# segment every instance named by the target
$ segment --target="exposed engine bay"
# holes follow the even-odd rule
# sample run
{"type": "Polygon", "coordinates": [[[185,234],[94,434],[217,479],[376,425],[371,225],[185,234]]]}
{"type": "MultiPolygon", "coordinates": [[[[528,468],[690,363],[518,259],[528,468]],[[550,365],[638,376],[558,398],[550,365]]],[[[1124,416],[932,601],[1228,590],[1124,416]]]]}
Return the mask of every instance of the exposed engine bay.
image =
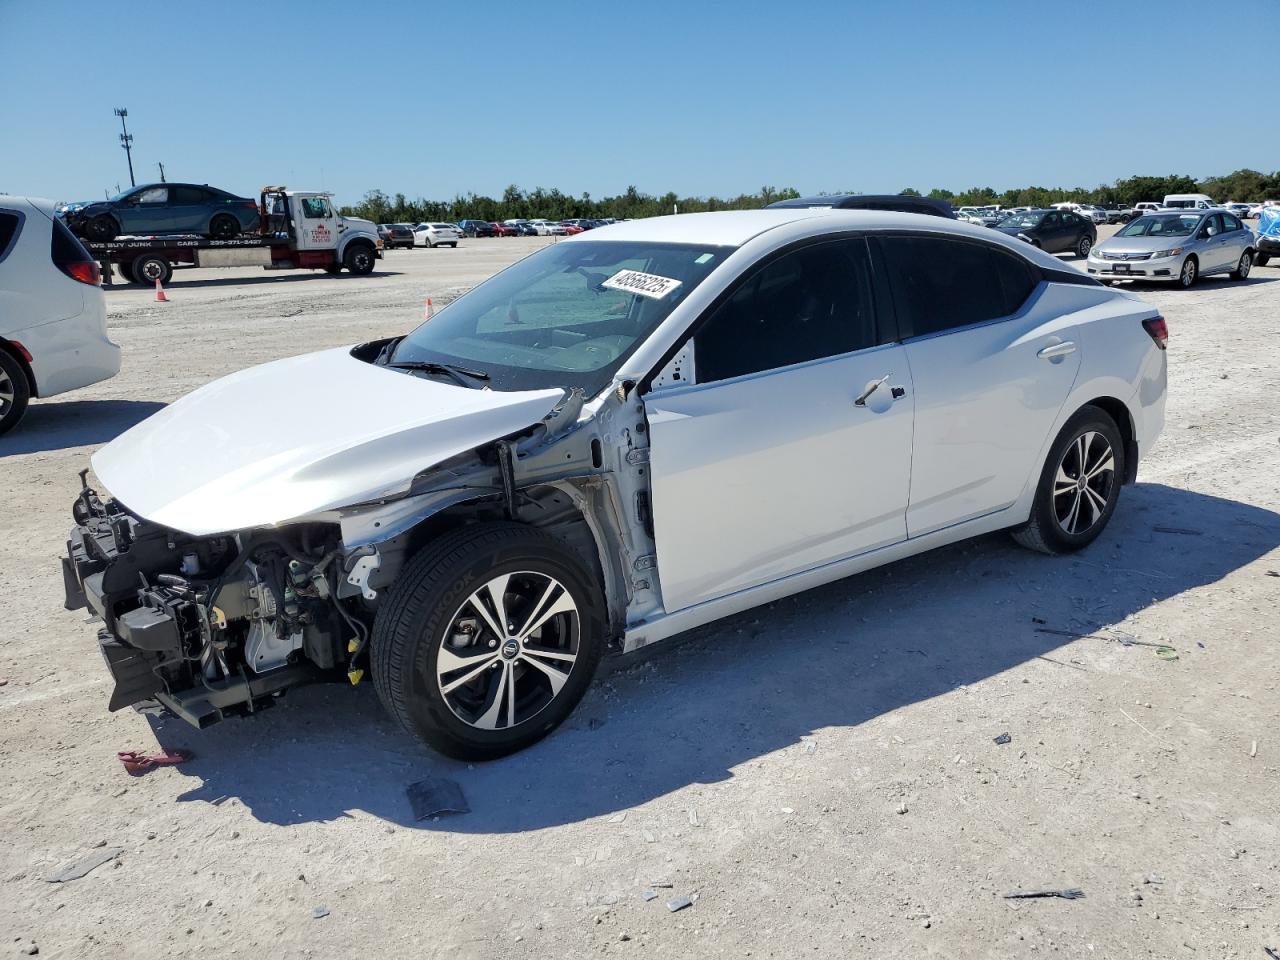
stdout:
{"type": "Polygon", "coordinates": [[[104,502],[86,485],[74,508],[76,522],[63,566],[69,607],[85,604],[106,623],[99,636],[101,650],[117,682],[109,706],[113,710],[154,697],[179,716],[201,727],[215,721],[225,712],[253,712],[286,687],[336,674],[360,657],[369,638],[368,613],[339,594],[361,594],[347,579],[362,555],[342,556],[336,525],[303,524],[284,530],[194,539],[137,518],[113,501],[104,502]]]}

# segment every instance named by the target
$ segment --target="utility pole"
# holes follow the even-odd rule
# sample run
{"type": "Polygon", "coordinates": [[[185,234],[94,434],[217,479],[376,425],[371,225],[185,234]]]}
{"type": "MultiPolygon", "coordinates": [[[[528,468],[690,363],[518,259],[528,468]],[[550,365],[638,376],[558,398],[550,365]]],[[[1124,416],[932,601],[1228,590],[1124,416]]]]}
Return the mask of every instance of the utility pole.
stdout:
{"type": "Polygon", "coordinates": [[[128,116],[127,108],[115,108],[114,112],[116,116],[121,117],[122,131],[120,137],[121,145],[126,151],[130,175],[131,187],[136,185],[132,164],[131,151],[132,135],[128,134],[125,118],[128,116]]]}
{"type": "Polygon", "coordinates": [[[163,162],[158,162],[158,164],[160,175],[160,181],[163,183],[167,182],[165,176],[165,172],[163,162]]]}

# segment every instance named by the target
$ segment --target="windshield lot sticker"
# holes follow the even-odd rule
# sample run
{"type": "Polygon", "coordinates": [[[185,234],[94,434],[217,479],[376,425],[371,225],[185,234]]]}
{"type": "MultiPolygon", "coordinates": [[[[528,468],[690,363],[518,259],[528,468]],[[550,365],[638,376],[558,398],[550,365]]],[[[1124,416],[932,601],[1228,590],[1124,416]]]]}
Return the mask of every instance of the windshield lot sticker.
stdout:
{"type": "Polygon", "coordinates": [[[654,299],[663,299],[681,285],[682,281],[632,270],[622,270],[602,283],[602,287],[635,294],[654,299]]]}

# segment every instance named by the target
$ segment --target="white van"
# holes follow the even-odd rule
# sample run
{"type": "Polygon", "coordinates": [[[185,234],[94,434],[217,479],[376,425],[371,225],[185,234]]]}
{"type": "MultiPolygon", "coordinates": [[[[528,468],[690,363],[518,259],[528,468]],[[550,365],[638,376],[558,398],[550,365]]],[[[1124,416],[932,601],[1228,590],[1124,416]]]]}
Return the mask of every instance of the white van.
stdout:
{"type": "Polygon", "coordinates": [[[1167,209],[1211,209],[1219,206],[1213,199],[1203,194],[1173,194],[1164,196],[1162,206],[1167,209]]]}

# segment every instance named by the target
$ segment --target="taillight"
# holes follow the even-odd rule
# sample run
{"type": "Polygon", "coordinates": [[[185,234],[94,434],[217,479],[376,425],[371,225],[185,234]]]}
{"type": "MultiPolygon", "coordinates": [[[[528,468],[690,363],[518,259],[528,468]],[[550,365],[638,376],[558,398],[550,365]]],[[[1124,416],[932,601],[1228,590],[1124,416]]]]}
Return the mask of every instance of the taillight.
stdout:
{"type": "Polygon", "coordinates": [[[62,266],[63,271],[69,276],[80,282],[98,287],[101,283],[101,272],[99,264],[93,261],[77,261],[62,266]]]}
{"type": "Polygon", "coordinates": [[[1162,317],[1158,316],[1141,322],[1146,331],[1151,337],[1159,349],[1165,350],[1169,336],[1166,320],[1162,317]]]}

